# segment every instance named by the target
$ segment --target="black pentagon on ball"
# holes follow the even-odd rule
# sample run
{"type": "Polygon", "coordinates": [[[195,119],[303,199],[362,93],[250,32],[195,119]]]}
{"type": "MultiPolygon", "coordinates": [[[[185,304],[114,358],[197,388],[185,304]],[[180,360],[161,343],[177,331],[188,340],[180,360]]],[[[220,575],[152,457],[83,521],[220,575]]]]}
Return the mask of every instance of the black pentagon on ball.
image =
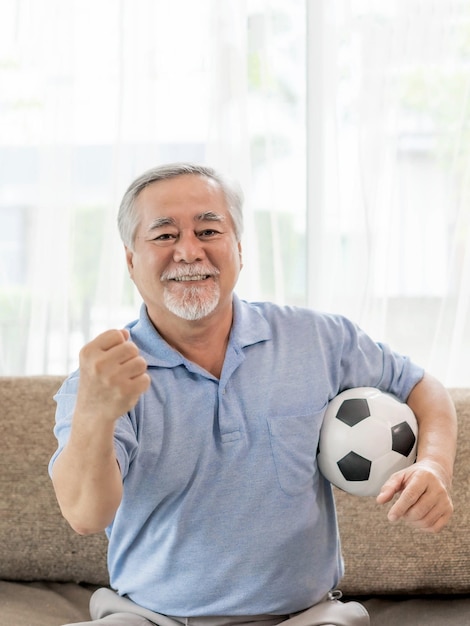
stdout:
{"type": "Polygon", "coordinates": [[[367,400],[362,398],[345,399],[337,412],[336,418],[348,425],[352,427],[360,422],[370,416],[370,409],[367,400]]]}
{"type": "Polygon", "coordinates": [[[410,454],[416,442],[416,438],[408,422],[405,421],[392,427],[392,450],[406,457],[410,454]]]}
{"type": "Polygon", "coordinates": [[[367,481],[369,478],[372,464],[371,461],[352,451],[351,451],[336,463],[345,479],[349,481],[367,481]]]}

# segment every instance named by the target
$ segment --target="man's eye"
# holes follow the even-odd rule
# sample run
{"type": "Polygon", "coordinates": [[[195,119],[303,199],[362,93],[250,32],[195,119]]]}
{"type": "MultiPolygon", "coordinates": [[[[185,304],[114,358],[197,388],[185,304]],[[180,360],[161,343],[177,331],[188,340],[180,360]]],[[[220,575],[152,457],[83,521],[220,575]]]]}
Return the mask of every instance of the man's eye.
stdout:
{"type": "Polygon", "coordinates": [[[199,232],[198,233],[198,237],[203,238],[209,238],[219,234],[219,231],[212,229],[205,229],[199,232]]]}
{"type": "Polygon", "coordinates": [[[176,238],[176,236],[170,233],[163,233],[153,238],[152,241],[161,242],[171,241],[172,240],[176,238]]]}

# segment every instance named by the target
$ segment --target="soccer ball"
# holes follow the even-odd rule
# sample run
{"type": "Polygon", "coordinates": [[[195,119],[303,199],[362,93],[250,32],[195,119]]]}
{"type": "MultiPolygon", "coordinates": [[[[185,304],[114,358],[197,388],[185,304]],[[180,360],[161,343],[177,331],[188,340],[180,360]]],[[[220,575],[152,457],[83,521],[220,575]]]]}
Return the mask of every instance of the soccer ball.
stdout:
{"type": "Polygon", "coordinates": [[[376,496],[392,473],[410,466],[416,459],[416,454],[418,430],[416,418],[410,407],[393,396],[374,388],[363,387],[346,390],[338,395],[328,405],[321,430],[317,458],[320,471],[332,484],[349,493],[361,496],[376,496]]]}

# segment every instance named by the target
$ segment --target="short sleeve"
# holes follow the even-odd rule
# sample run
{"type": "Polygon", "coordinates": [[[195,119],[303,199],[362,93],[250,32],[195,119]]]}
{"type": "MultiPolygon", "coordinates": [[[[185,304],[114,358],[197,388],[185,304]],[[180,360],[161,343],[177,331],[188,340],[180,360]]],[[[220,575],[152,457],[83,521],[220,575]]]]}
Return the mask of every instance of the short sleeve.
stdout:
{"type": "Polygon", "coordinates": [[[423,368],[412,362],[409,357],[395,352],[386,344],[376,342],[355,324],[345,318],[340,318],[343,329],[342,372],[343,377],[342,386],[348,388],[363,386],[373,386],[394,395],[402,401],[406,401],[412,389],[422,378],[424,374],[423,368]]]}
{"type": "MultiPolygon", "coordinates": [[[[78,370],[70,376],[63,384],[57,393],[54,397],[56,404],[56,410],[54,432],[58,444],[56,450],[50,460],[48,468],[49,474],[52,477],[52,469],[55,461],[67,443],[70,436],[73,415],[75,407],[79,378],[78,370]]],[[[119,419],[116,423],[114,442],[117,460],[124,478],[128,471],[129,465],[135,453],[137,446],[137,442],[134,429],[129,416],[125,415],[119,419]]]]}

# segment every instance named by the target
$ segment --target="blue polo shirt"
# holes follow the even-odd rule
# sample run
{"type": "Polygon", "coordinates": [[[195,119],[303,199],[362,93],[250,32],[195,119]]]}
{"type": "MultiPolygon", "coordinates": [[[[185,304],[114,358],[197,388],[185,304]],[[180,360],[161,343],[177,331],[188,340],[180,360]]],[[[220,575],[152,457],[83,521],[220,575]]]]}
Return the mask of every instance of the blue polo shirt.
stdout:
{"type": "MultiPolygon", "coordinates": [[[[157,612],[173,616],[287,614],[310,607],[339,583],[343,570],[331,485],[318,473],[316,455],[320,428],[327,403],[346,387],[373,386],[392,393],[404,400],[423,374],[422,369],[370,338],[346,318],[305,309],[240,301],[235,295],[233,325],[220,380],[172,349],[153,327],[143,306],[139,320],[128,326],[132,338],[147,361],[152,384],[132,411],[118,420],[115,431],[115,447],[125,486],[122,502],[107,533],[109,540],[108,562],[112,587],[138,604],[157,612]]],[[[77,372],[66,381],[56,396],[57,410],[56,435],[60,444],[50,466],[68,439],[78,380],[77,372]]]]}

